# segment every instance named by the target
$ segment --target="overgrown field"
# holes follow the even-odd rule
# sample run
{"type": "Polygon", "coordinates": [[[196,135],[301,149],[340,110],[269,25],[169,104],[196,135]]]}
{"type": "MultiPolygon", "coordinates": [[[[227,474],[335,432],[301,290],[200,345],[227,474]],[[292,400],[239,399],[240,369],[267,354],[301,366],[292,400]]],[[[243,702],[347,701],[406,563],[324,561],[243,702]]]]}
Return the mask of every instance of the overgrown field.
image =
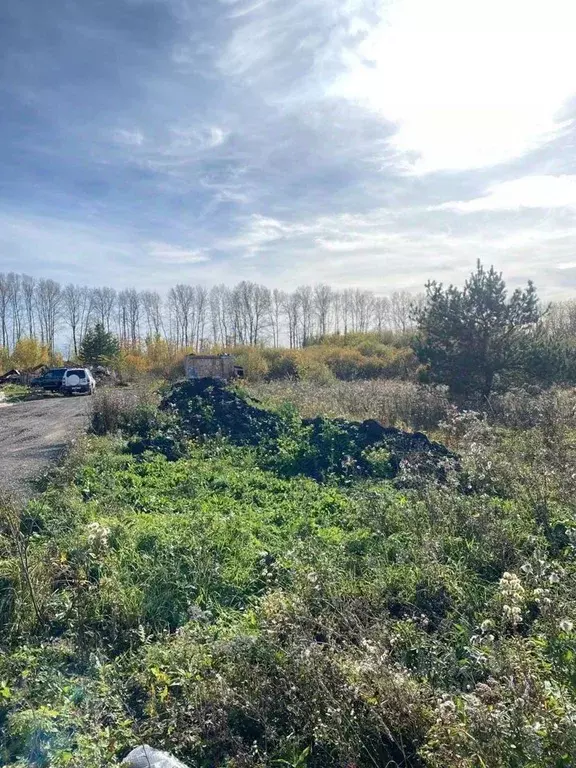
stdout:
{"type": "Polygon", "coordinates": [[[337,398],[313,411],[305,397],[291,407],[274,388],[258,390],[268,409],[226,390],[179,385],[157,403],[115,402],[118,393],[103,394],[95,404],[94,434],[77,446],[37,498],[21,511],[4,502],[0,525],[0,765],[110,767],[138,742],[169,750],[193,768],[366,768],[385,765],[418,768],[569,768],[576,754],[576,449],[573,393],[553,392],[535,399],[521,393],[495,404],[491,422],[447,407],[425,423],[426,404],[395,407],[390,396],[386,420],[381,400],[358,402],[358,385],[350,383],[344,413],[336,414],[337,398]],[[430,430],[447,445],[369,424],[299,417],[318,413],[381,419],[430,430]]]}

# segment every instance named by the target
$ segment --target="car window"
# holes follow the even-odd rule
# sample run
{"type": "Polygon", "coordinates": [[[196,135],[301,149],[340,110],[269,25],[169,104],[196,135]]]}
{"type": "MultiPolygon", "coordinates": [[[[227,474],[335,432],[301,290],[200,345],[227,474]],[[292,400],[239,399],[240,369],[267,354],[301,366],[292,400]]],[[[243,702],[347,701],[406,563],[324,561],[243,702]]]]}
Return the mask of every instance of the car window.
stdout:
{"type": "Polygon", "coordinates": [[[72,369],[67,371],[66,375],[69,376],[75,375],[80,377],[84,377],[86,376],[86,372],[82,369],[72,369]]]}

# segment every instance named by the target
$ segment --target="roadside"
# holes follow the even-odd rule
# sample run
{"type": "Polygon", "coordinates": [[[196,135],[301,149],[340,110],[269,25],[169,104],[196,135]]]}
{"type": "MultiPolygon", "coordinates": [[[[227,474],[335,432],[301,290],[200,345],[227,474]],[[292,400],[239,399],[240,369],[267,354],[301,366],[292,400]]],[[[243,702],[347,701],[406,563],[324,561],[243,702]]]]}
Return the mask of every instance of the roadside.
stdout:
{"type": "Polygon", "coordinates": [[[0,491],[5,491],[24,499],[32,494],[32,481],[40,477],[52,462],[62,455],[70,439],[85,429],[91,398],[81,396],[70,398],[53,398],[9,404],[5,402],[0,404],[0,491]]]}

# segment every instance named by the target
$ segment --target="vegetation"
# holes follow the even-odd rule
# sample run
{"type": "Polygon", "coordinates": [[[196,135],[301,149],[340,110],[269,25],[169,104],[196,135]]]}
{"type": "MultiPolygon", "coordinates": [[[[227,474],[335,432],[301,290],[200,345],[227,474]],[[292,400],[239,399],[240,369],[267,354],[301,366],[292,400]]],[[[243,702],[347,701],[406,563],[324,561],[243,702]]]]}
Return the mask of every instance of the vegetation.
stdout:
{"type": "MultiPolygon", "coordinates": [[[[576,428],[574,391],[552,391],[533,398],[520,391],[495,399],[490,421],[447,405],[435,430],[458,456],[439,474],[427,474],[406,460],[391,473],[391,446],[371,445],[371,471],[362,471],[339,438],[347,423],[322,422],[322,440],[312,442],[309,426],[287,405],[263,409],[239,394],[178,387],[155,399],[146,392],[137,400],[116,389],[100,395],[94,407],[94,436],[77,446],[36,499],[22,511],[4,502],[0,526],[0,763],[9,765],[109,767],[139,741],[169,750],[191,766],[341,768],[393,765],[421,768],[571,767],[576,749],[576,579],[576,428]],[[308,471],[311,448],[328,462],[322,475],[308,471]]],[[[367,418],[377,382],[333,382],[367,418]]],[[[430,397],[426,388],[403,383],[413,399],[430,397]]],[[[301,394],[313,385],[295,382],[301,394]]]]}
{"type": "MultiPolygon", "coordinates": [[[[196,348],[233,351],[247,372],[247,382],[235,389],[210,380],[103,389],[95,396],[90,431],[24,509],[5,499],[0,502],[0,764],[20,768],[109,768],[140,741],[168,750],[194,768],[375,768],[571,768],[576,750],[576,390],[558,385],[575,382],[576,314],[567,306],[541,313],[533,287],[508,295],[501,276],[480,266],[462,289],[432,284],[407,322],[408,301],[397,300],[393,332],[384,326],[384,306],[360,291],[339,295],[320,285],[285,297],[249,283],[208,294],[180,285],[169,294],[175,333],[161,336],[161,304],[151,294],[66,291],[78,354],[93,363],[113,358],[122,375],[178,379],[183,354],[196,348]],[[214,323],[210,346],[203,342],[205,307],[214,323]],[[144,306],[150,328],[145,343],[138,336],[144,306]],[[120,340],[106,321],[120,308],[120,340]],[[283,311],[290,348],[278,348],[283,311]],[[476,401],[485,413],[461,409],[476,401]],[[103,321],[89,331],[91,318],[103,321]]],[[[4,361],[49,355],[50,345],[21,338],[4,361]]],[[[45,305],[53,308],[58,286],[42,284],[45,305]]],[[[55,314],[45,311],[41,337],[47,340],[55,314]]]]}
{"type": "Polygon", "coordinates": [[[0,387],[0,400],[4,400],[4,402],[12,403],[21,401],[30,398],[34,394],[31,388],[27,386],[18,384],[5,384],[0,387]]]}
{"type": "Polygon", "coordinates": [[[63,362],[54,346],[54,334],[71,334],[69,357],[90,364],[112,364],[124,381],[149,376],[175,381],[182,376],[184,355],[197,352],[235,354],[250,384],[290,379],[326,387],[337,381],[397,380],[446,386],[453,401],[462,406],[485,408],[491,396],[528,383],[543,387],[576,384],[576,309],[571,301],[542,309],[533,285],[508,293],[502,275],[479,264],[462,288],[429,283],[423,296],[396,293],[389,298],[358,290],[335,291],[328,286],[300,287],[290,295],[245,281],[232,288],[217,286],[210,291],[197,286],[176,285],[164,299],[154,292],[117,291],[107,288],[90,290],[76,286],[62,288],[52,281],[34,281],[21,275],[0,275],[0,327],[3,343],[0,352],[1,366],[28,369],[40,364],[55,364],[63,362]]]}
{"type": "Polygon", "coordinates": [[[254,397],[269,407],[276,408],[287,402],[291,403],[303,417],[313,418],[318,415],[334,418],[339,416],[354,420],[376,419],[383,424],[419,430],[431,430],[448,418],[451,406],[446,387],[424,385],[412,382],[385,379],[345,381],[332,380],[321,384],[308,380],[285,379],[268,382],[247,383],[246,390],[254,397]]]}
{"type": "Polygon", "coordinates": [[[104,365],[115,361],[119,353],[120,349],[119,343],[116,337],[111,333],[106,331],[102,324],[97,323],[93,329],[89,329],[86,333],[79,351],[79,357],[82,362],[91,365],[104,365]]]}
{"type": "Polygon", "coordinates": [[[522,369],[527,345],[527,334],[534,329],[541,316],[534,287],[530,282],[525,290],[517,289],[508,299],[505,283],[493,267],[488,271],[478,262],[477,268],[461,290],[452,285],[447,288],[434,282],[427,283],[425,303],[414,314],[420,332],[416,338],[416,350],[420,360],[428,366],[430,380],[448,385],[453,395],[469,397],[476,392],[485,401],[493,391],[495,378],[522,369]]]}

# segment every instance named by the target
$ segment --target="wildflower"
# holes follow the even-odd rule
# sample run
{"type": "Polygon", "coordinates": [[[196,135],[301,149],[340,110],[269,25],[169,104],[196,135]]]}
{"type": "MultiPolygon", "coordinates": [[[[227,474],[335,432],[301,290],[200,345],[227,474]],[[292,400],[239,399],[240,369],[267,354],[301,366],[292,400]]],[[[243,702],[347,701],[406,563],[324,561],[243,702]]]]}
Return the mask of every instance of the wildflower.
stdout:
{"type": "Polygon", "coordinates": [[[505,604],[503,606],[503,611],[504,617],[510,621],[514,626],[522,622],[521,609],[517,606],[512,606],[505,604]]]}
{"type": "Polygon", "coordinates": [[[108,539],[111,532],[109,528],[97,522],[92,522],[87,527],[87,538],[90,548],[94,550],[101,549],[106,549],[108,546],[108,539]]]}
{"type": "Polygon", "coordinates": [[[483,635],[484,634],[493,626],[493,621],[490,619],[486,619],[481,623],[480,628],[480,629],[483,635]]]}
{"type": "Polygon", "coordinates": [[[506,597],[511,597],[514,599],[522,599],[524,593],[524,589],[519,578],[515,573],[505,572],[499,582],[502,595],[506,597]]]}
{"type": "Polygon", "coordinates": [[[568,633],[572,631],[573,627],[574,626],[572,621],[566,618],[564,618],[559,622],[559,626],[562,631],[568,633]]]}

